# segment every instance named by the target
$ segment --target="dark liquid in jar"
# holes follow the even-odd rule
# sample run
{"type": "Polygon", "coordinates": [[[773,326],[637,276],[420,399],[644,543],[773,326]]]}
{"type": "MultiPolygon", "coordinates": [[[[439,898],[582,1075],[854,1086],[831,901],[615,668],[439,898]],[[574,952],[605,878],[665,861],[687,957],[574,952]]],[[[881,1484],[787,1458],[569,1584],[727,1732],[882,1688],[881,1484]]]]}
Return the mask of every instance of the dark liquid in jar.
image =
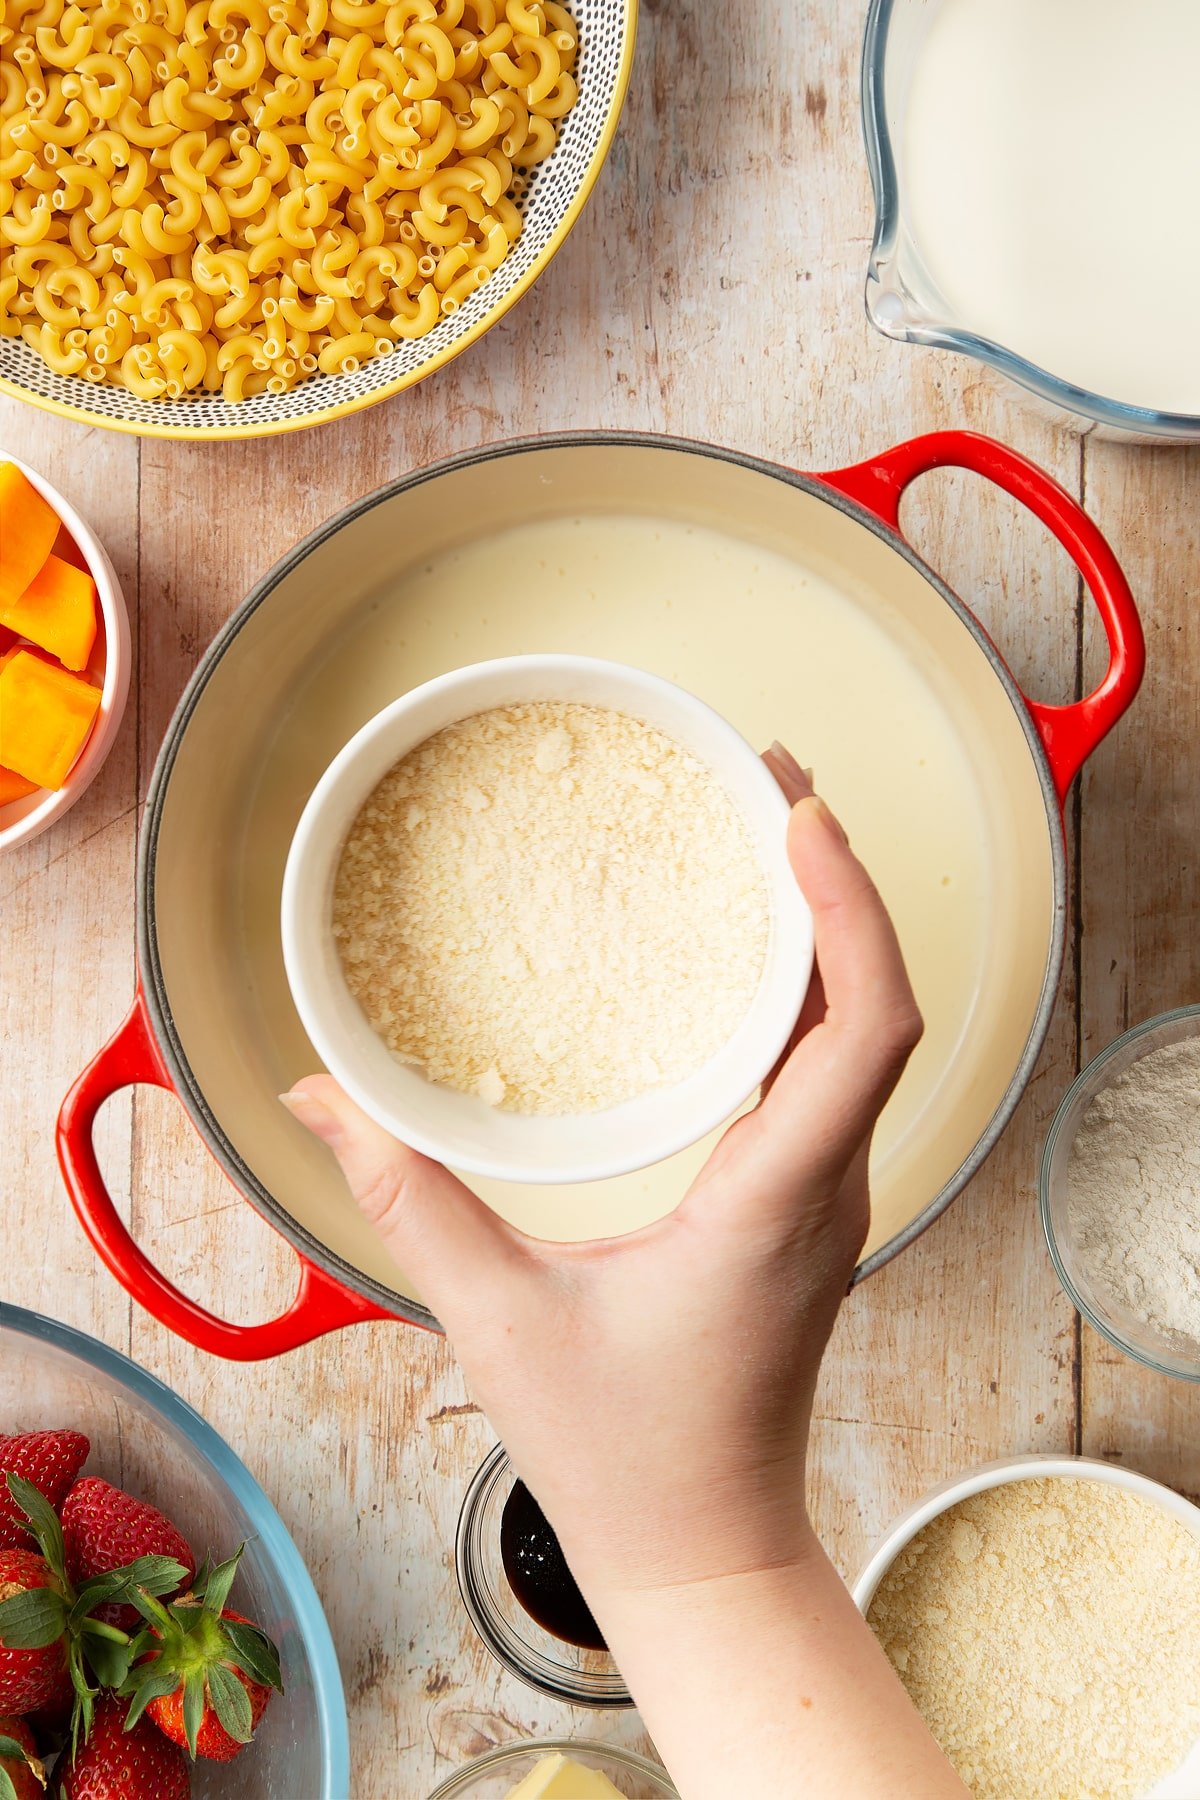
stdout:
{"type": "Polygon", "coordinates": [[[579,1648],[606,1651],[608,1647],[567,1564],[554,1532],[530,1491],[518,1479],[505,1503],[500,1530],[501,1561],[513,1594],[525,1611],[550,1634],[579,1648]]]}

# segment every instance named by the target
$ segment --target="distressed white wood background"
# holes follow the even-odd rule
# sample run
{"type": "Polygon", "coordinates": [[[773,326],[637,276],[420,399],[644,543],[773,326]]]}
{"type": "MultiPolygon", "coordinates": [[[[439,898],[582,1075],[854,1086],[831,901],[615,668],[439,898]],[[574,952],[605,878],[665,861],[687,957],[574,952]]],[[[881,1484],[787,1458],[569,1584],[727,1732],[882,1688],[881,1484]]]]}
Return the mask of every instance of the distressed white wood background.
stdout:
{"type": "MultiPolygon", "coordinates": [[[[1021,1450],[1081,1450],[1134,1465],[1200,1498],[1200,1392],[1140,1372],[1083,1329],[1058,1290],[1035,1219],[1035,1169],[1048,1119],[1078,1065],[1131,1020],[1199,997],[1195,949],[1200,881],[1200,453],[1102,444],[1049,424],[971,363],[883,342],[866,325],[860,296],[872,217],[857,114],[861,8],[827,0],[777,7],[646,0],[631,99],[607,169],[579,226],[537,289],[487,338],[422,387],[360,416],[293,438],[201,446],[120,438],[0,401],[0,441],[58,482],[104,535],[125,584],[136,627],[136,690],[119,744],[99,780],[65,822],[0,865],[0,1293],[97,1334],[152,1369],[195,1404],[251,1465],[294,1532],[324,1599],[342,1658],[361,1800],[421,1800],[452,1766],[496,1741],[553,1728],[635,1741],[637,1720],[546,1704],[487,1659],[463,1617],[452,1572],[452,1532],[463,1487],[493,1438],[440,1342],[398,1326],[363,1327],[251,1372],[200,1356],[134,1309],[88,1250],[58,1183],[52,1127],[65,1088],[122,1017],[134,984],[134,860],[139,811],[164,725],[201,650],[256,577],[304,533],[355,496],[420,463],[504,435],[568,426],[633,426],[711,438],[811,469],[843,464],[920,430],[961,425],[991,432],[1031,455],[1087,503],[1121,555],[1145,614],[1150,672],[1136,711],[1093,761],[1068,809],[1076,900],[1073,949],[1050,1042],[1017,1119],[981,1176],[937,1228],[848,1302],[823,1378],[811,1484],[820,1529],[847,1573],[891,1516],[930,1484],[972,1463],[1021,1450]]],[[[187,1289],[233,1318],[264,1318],[291,1294],[292,1256],[218,1176],[171,1099],[145,1089],[111,1103],[101,1124],[105,1170],[143,1245],[187,1289]]],[[[907,508],[910,535],[982,616],[1027,688],[1043,699],[1073,695],[1098,654],[1073,570],[1041,529],[973,477],[927,477],[907,508]]]]}

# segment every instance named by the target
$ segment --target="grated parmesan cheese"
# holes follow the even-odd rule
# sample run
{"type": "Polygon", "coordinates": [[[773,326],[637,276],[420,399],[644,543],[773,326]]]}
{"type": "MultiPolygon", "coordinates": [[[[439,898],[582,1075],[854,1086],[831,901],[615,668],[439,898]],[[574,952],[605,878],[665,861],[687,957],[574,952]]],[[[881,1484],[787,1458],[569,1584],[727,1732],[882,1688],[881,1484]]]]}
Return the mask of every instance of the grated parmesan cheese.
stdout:
{"type": "Polygon", "coordinates": [[[973,1496],[931,1521],[897,1557],[870,1604],[868,1621],[924,1718],[976,1800],[1137,1800],[1181,1764],[1200,1732],[1200,1539],[1182,1523],[1137,1496],[1092,1479],[1022,1479],[973,1496]]]}
{"type": "Polygon", "coordinates": [[[559,1114],[598,1111],[695,1073],[733,1034],[749,1010],[765,964],[771,922],[765,882],[742,816],[710,770],[665,734],[633,716],[579,703],[537,702],[488,710],[440,731],[404,757],[379,783],[351,827],[335,881],[333,927],[347,982],[370,1023],[398,1059],[440,1082],[512,1111],[559,1114]]]}

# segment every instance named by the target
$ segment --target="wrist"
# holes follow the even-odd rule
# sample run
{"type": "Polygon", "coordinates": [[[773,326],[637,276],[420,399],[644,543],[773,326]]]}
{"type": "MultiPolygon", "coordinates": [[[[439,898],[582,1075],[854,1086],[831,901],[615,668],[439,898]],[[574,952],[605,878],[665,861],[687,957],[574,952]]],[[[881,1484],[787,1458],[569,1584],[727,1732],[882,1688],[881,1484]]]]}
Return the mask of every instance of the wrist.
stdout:
{"type": "Polygon", "coordinates": [[[828,1568],[828,1558],[806,1514],[789,1522],[786,1530],[763,1534],[764,1542],[741,1535],[709,1545],[702,1556],[632,1572],[627,1568],[609,1571],[583,1569],[581,1583],[595,1612],[634,1619],[685,1617],[695,1621],[708,1614],[718,1617],[731,1609],[777,1605],[781,1595],[799,1592],[819,1568],[828,1568]]]}
{"type": "Polygon", "coordinates": [[[760,1457],[750,1463],[725,1456],[681,1478],[677,1466],[671,1478],[660,1465],[638,1493],[636,1481],[628,1478],[603,1508],[580,1506],[578,1493],[547,1493],[542,1502],[577,1581],[588,1596],[663,1596],[690,1588],[702,1591],[726,1579],[810,1564],[821,1552],[807,1512],[804,1457],[790,1453],[775,1460],[760,1457]]]}

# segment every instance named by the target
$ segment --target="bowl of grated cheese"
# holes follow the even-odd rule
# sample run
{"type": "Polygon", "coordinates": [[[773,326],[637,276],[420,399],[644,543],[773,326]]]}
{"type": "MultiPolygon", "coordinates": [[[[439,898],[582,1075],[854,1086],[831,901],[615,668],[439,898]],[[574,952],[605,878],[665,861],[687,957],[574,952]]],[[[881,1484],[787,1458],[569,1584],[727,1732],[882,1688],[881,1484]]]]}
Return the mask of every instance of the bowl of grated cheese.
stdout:
{"type": "Polygon", "coordinates": [[[1193,1800],[1200,1791],[1200,1696],[1194,1674],[1200,1659],[1200,1508],[1179,1493],[1129,1468],[1082,1457],[1032,1454],[992,1463],[937,1486],[896,1521],[853,1584],[853,1596],[889,1660],[975,1800],[1193,1800]]]}
{"type": "Polygon", "coordinates": [[[787,801],[752,746],[704,701],[660,677],[610,661],[548,653],[504,658],[456,670],[410,691],[374,717],[344,746],[315,787],[293,837],[282,892],[282,936],[288,983],[307,1033],[330,1071],[374,1119],[411,1146],[468,1173],[527,1184],[598,1181],[651,1165],[698,1141],[747,1102],[788,1044],[812,973],[812,919],[786,856],[787,801]]]}

